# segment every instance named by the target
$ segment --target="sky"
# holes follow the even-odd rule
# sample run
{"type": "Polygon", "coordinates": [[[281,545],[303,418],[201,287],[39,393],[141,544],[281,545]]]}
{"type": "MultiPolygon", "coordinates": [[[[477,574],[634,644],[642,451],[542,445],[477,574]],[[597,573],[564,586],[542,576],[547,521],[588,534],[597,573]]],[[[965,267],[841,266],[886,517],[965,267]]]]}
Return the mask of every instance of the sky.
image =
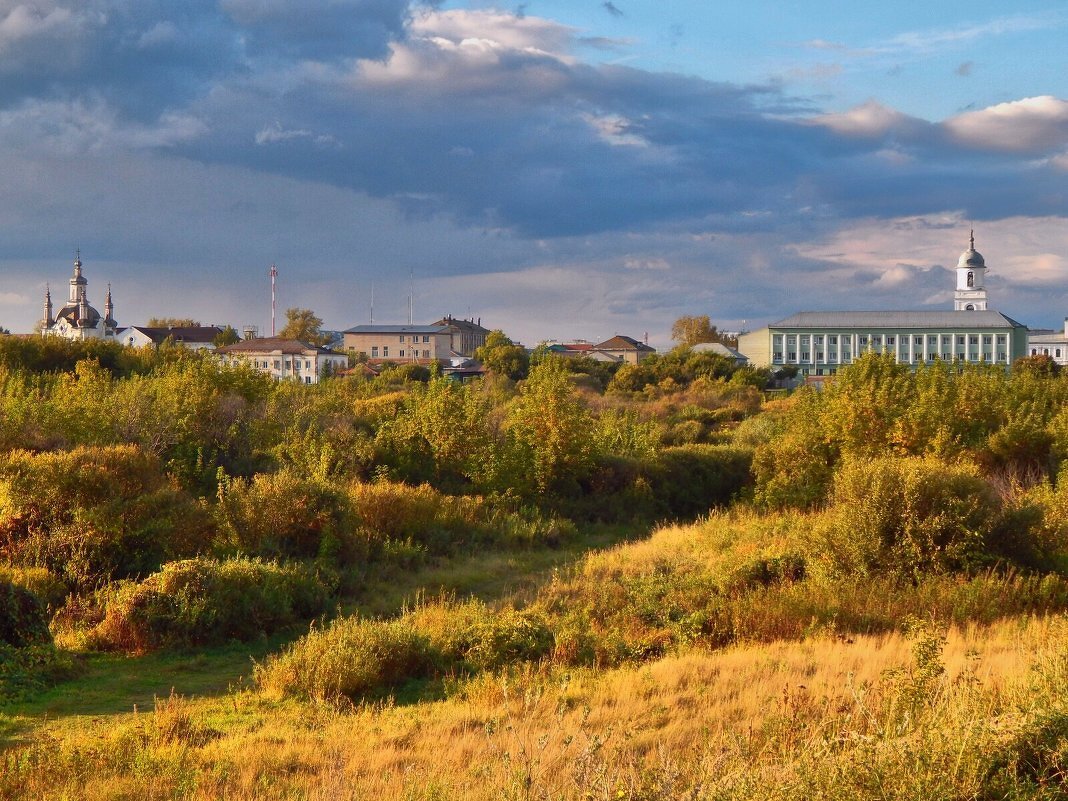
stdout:
{"type": "Polygon", "coordinates": [[[475,318],[529,345],[548,339],[604,339],[621,332],[666,348],[677,317],[706,314],[724,330],[752,329],[802,310],[952,309],[953,268],[972,228],[987,263],[990,306],[1034,327],[1059,327],[1068,313],[1068,7],[1060,2],[910,2],[882,3],[667,0],[532,0],[504,5],[463,0],[0,0],[0,324],[18,333],[33,330],[47,284],[61,304],[79,247],[92,303],[100,308],[109,283],[122,326],[166,315],[271,331],[269,267],[277,264],[279,321],[287,307],[312,308],[332,330],[369,322],[384,323],[407,322],[409,291],[416,323],[448,315],[475,318]]]}

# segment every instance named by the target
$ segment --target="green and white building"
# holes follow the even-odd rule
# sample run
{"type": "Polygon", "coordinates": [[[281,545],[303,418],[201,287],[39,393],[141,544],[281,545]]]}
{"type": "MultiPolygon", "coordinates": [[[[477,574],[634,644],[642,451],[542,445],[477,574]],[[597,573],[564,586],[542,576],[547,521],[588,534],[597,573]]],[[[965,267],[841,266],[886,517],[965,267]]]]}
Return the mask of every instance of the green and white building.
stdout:
{"type": "Polygon", "coordinates": [[[937,360],[1011,365],[1014,360],[1028,354],[1028,331],[1025,325],[999,312],[988,309],[985,285],[986,262],[974,248],[974,236],[970,246],[958,260],[953,311],[845,311],[801,312],[740,337],[738,348],[754,366],[775,368],[792,365],[804,376],[830,376],[865,352],[891,353],[899,363],[914,365],[937,360]]]}

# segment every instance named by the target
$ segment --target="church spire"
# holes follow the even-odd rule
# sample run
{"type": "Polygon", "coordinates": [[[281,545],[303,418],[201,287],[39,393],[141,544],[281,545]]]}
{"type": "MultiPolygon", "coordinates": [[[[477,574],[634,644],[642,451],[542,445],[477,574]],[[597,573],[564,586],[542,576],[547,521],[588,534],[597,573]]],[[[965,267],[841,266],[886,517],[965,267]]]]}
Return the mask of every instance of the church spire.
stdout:
{"type": "Polygon", "coordinates": [[[114,325],[114,309],[111,291],[111,284],[108,282],[108,286],[105,304],[105,325],[114,325]]]}
{"type": "Polygon", "coordinates": [[[43,316],[41,324],[41,329],[49,328],[54,324],[53,311],[53,307],[50,292],[50,287],[48,283],[46,283],[46,290],[43,307],[43,316]]]}

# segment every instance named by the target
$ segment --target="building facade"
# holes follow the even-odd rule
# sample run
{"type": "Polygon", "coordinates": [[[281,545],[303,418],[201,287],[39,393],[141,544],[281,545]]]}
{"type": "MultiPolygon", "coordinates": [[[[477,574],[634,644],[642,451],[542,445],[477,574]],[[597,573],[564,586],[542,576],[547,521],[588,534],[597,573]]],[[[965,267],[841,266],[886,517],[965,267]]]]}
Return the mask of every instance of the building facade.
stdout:
{"type": "Polygon", "coordinates": [[[480,318],[476,320],[457,319],[449,315],[431,325],[447,328],[450,336],[450,347],[453,352],[462,356],[473,357],[476,350],[485,344],[486,338],[490,331],[482,326],[480,318]]]}
{"type": "Polygon", "coordinates": [[[449,362],[452,354],[451,334],[447,326],[399,325],[375,325],[358,325],[344,331],[344,348],[364,358],[371,363],[380,363],[384,362],[429,364],[435,362],[444,364],[449,362]]]}
{"type": "Polygon", "coordinates": [[[998,312],[989,310],[966,312],[902,312],[880,311],[858,312],[802,312],[740,337],[739,349],[754,366],[775,368],[794,365],[802,376],[830,376],[865,352],[892,353],[898,362],[914,366],[936,360],[1007,365],[1027,354],[1028,332],[1024,325],[998,312]]]}
{"type": "Polygon", "coordinates": [[[111,339],[115,337],[118,326],[114,318],[114,309],[110,285],[108,287],[103,315],[89,303],[87,291],[87,280],[83,273],[79,252],[74,262],[73,274],[69,282],[69,294],[67,302],[54,314],[50,288],[46,287],[43,309],[43,316],[38,325],[38,332],[45,335],[54,335],[76,340],[95,339],[111,339]]]}
{"type": "Polygon", "coordinates": [[[245,364],[278,380],[294,380],[300,383],[316,384],[324,377],[347,368],[348,359],[346,355],[299,341],[273,337],[247,340],[215,349],[216,356],[224,363],[233,366],[245,364]]]}
{"type": "Polygon", "coordinates": [[[1068,319],[1066,317],[1063,330],[1034,330],[1029,333],[1028,340],[1028,355],[1034,356],[1041,355],[1048,356],[1061,366],[1068,366],[1068,319]]]}
{"type": "Polygon", "coordinates": [[[886,311],[802,312],[739,337],[738,349],[754,366],[776,368],[793,365],[802,376],[830,376],[865,352],[892,353],[897,362],[914,366],[937,360],[1008,365],[1029,353],[1027,327],[999,312],[988,309],[985,285],[986,265],[983,256],[975,250],[973,233],[969,247],[957,260],[954,311],[886,311]]]}
{"type": "Polygon", "coordinates": [[[217,326],[153,327],[143,326],[131,326],[117,331],[116,337],[122,344],[133,347],[142,347],[148,345],[160,345],[168,339],[176,345],[193,350],[215,350],[215,341],[224,331],[217,326]]]}

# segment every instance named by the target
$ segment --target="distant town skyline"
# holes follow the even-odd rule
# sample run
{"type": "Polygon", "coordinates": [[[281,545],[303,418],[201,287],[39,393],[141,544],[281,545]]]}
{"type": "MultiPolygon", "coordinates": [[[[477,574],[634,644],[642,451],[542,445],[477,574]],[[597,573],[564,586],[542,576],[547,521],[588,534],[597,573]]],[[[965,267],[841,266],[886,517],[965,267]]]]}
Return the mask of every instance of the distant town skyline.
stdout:
{"type": "Polygon", "coordinates": [[[597,339],[620,333],[668,345],[672,320],[705,313],[722,329],[752,328],[805,309],[952,309],[952,273],[971,227],[987,261],[990,307],[1036,327],[1059,328],[1068,312],[1068,9],[1055,2],[895,4],[869,8],[826,0],[788,9],[762,0],[742,5],[682,1],[535,0],[507,5],[448,1],[431,5],[395,0],[34,0],[0,7],[0,326],[29,332],[40,317],[45,284],[62,289],[79,246],[94,305],[110,282],[120,325],[170,315],[270,330],[269,265],[278,266],[278,308],[311,307],[331,330],[368,322],[372,283],[376,322],[406,321],[410,277],[414,278],[414,321],[473,316],[527,344],[548,337],[597,339]]]}

